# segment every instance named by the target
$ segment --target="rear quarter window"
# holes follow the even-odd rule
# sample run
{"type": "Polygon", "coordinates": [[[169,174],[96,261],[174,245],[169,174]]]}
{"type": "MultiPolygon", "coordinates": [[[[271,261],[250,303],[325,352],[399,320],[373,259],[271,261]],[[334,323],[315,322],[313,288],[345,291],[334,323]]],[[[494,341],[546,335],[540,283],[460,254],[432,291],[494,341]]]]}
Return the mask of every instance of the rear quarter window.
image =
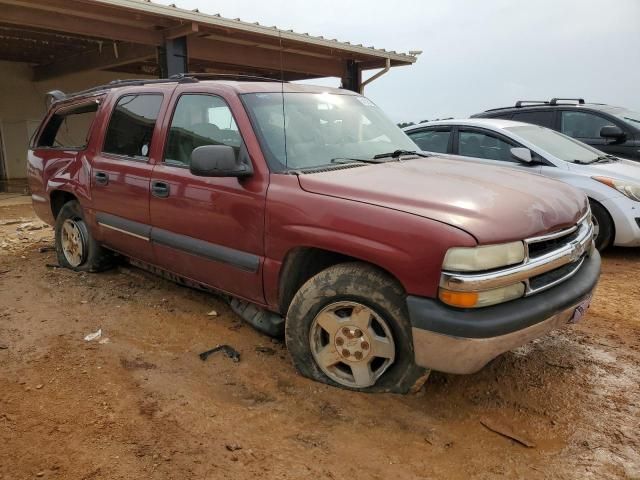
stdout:
{"type": "Polygon", "coordinates": [[[533,124],[549,128],[554,128],[554,112],[550,111],[531,111],[529,112],[517,112],[513,114],[512,120],[527,123],[533,124]]]}
{"type": "Polygon", "coordinates": [[[59,109],[50,117],[37,141],[35,145],[36,148],[52,148],[82,150],[86,148],[89,140],[89,134],[99,106],[99,102],[94,100],[90,103],[79,105],[72,107],[59,109]]]}

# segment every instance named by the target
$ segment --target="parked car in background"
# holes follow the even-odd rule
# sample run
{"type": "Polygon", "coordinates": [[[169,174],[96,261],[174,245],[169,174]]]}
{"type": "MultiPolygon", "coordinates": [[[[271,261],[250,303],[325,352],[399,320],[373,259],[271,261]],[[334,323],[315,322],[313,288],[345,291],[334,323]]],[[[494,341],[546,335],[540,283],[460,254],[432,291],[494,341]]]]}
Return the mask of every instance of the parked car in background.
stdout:
{"type": "Polygon", "coordinates": [[[190,285],[222,292],[240,316],[266,334],[283,335],[296,368],[306,377],[355,390],[405,392],[425,379],[429,369],[455,373],[473,373],[499,354],[583,317],[600,273],[600,257],[592,242],[593,227],[586,195],[563,183],[499,168],[459,170],[459,162],[415,154],[416,145],[367,98],[346,90],[241,78],[217,80],[190,74],[175,79],[119,82],[69,96],[59,93],[33,139],[28,156],[28,171],[35,213],[55,227],[57,256],[61,266],[82,272],[106,268],[116,251],[138,265],[190,285]]]}
{"type": "MultiPolygon", "coordinates": [[[[424,151],[448,154],[455,158],[480,164],[507,167],[561,180],[582,190],[589,197],[595,230],[595,244],[601,250],[612,244],[620,246],[640,246],[640,164],[606,154],[570,137],[544,127],[507,120],[475,118],[467,119],[430,122],[406,128],[405,132],[424,151]]],[[[535,187],[529,186],[528,191],[535,187]]]]}
{"type": "Polygon", "coordinates": [[[555,98],[548,101],[519,101],[512,107],[495,108],[472,116],[471,118],[499,118],[535,124],[555,130],[588,144],[604,152],[624,158],[640,161],[640,113],[619,107],[595,103],[585,103],[584,99],[565,99],[555,98]]]}

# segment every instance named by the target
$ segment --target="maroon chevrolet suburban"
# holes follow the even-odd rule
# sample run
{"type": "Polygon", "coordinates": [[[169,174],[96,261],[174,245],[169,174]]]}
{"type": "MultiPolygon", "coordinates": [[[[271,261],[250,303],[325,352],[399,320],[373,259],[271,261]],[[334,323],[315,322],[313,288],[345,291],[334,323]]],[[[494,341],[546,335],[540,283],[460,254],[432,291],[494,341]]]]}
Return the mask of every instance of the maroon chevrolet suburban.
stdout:
{"type": "Polygon", "coordinates": [[[430,369],[454,373],[474,373],[497,355],[583,317],[600,273],[600,258],[592,243],[593,230],[587,197],[567,185],[543,177],[495,167],[474,168],[423,153],[367,98],[345,90],[233,77],[213,80],[203,75],[185,75],[165,80],[121,81],[70,95],[51,91],[51,107],[30,144],[28,170],[34,208],[41,219],[54,226],[59,264],[78,271],[101,271],[119,257],[188,285],[221,293],[241,317],[266,334],[283,335],[296,368],[306,377],[355,390],[406,392],[422,381],[430,369]]]}

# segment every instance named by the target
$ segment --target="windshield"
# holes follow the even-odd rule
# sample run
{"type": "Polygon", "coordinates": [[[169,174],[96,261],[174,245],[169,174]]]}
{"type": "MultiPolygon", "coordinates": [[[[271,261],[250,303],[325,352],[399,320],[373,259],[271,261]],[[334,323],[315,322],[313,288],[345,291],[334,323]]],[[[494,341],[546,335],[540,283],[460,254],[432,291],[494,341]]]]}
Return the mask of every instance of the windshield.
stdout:
{"type": "Polygon", "coordinates": [[[255,93],[242,96],[264,151],[272,168],[278,171],[289,169],[304,169],[324,166],[353,159],[370,160],[376,155],[397,150],[420,150],[417,146],[367,98],[361,96],[327,93],[286,93],[255,93]]]}
{"type": "Polygon", "coordinates": [[[622,110],[617,112],[612,112],[615,116],[636,128],[640,128],[640,113],[628,110],[622,110]]]}
{"type": "Polygon", "coordinates": [[[602,152],[555,131],[546,128],[533,125],[523,126],[506,127],[505,129],[512,132],[537,147],[562,160],[574,163],[590,163],[602,158],[605,154],[602,152]]]}

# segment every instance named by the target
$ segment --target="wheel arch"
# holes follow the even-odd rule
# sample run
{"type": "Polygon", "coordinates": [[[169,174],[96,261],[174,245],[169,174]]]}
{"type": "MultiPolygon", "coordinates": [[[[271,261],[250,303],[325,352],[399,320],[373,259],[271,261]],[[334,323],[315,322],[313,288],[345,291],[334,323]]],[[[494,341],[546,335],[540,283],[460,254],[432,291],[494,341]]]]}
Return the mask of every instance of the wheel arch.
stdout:
{"type": "Polygon", "coordinates": [[[590,204],[592,203],[596,204],[602,208],[607,215],[611,225],[612,233],[611,241],[610,245],[613,245],[615,243],[616,235],[616,225],[615,221],[613,217],[609,211],[602,203],[595,199],[591,196],[587,196],[588,200],[590,204]]]}
{"type": "Polygon", "coordinates": [[[305,246],[292,248],[285,256],[279,273],[278,288],[278,306],[281,313],[286,314],[293,298],[300,288],[310,279],[322,271],[335,265],[344,263],[357,262],[372,266],[383,273],[405,290],[399,279],[392,273],[378,265],[365,259],[322,248],[305,246]]]}
{"type": "Polygon", "coordinates": [[[67,191],[58,189],[50,192],[49,196],[50,200],[51,211],[53,215],[54,220],[57,219],[59,213],[63,206],[70,201],[78,201],[78,198],[73,194],[67,191]]]}

